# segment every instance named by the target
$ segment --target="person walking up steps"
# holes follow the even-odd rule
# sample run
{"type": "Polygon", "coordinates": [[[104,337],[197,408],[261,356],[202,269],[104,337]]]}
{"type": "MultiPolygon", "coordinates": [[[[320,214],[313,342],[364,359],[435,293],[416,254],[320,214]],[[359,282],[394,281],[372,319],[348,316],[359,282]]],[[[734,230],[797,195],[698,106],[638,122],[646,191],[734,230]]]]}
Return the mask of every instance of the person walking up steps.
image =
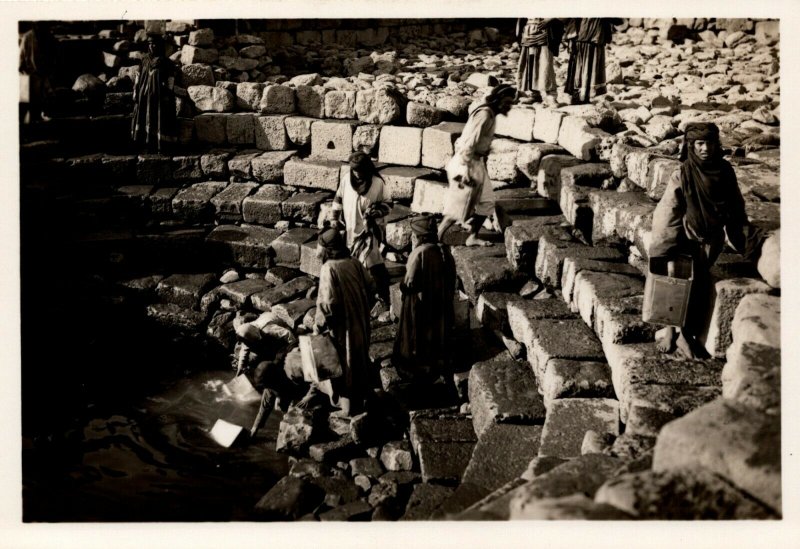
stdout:
{"type": "Polygon", "coordinates": [[[492,89],[491,93],[485,98],[485,102],[472,111],[461,135],[455,143],[455,154],[446,167],[449,185],[445,200],[444,217],[438,231],[439,240],[442,241],[446,232],[454,223],[470,221],[470,234],[466,241],[466,246],[490,246],[491,242],[479,239],[477,235],[485,219],[494,213],[495,203],[495,195],[487,172],[486,161],[495,132],[496,115],[506,115],[516,100],[517,90],[510,85],[502,84],[492,89]]]}

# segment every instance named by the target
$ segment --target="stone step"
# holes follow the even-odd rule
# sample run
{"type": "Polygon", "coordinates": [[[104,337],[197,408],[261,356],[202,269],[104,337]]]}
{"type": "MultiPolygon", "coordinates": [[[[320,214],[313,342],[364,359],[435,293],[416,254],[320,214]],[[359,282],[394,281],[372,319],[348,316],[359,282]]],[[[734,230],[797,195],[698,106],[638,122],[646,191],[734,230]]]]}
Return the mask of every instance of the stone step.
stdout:
{"type": "Polygon", "coordinates": [[[495,424],[504,423],[525,424],[530,425],[543,423],[545,415],[545,408],[538,390],[535,378],[530,368],[514,360],[506,351],[498,355],[492,359],[474,364],[470,370],[468,386],[470,407],[473,415],[473,425],[479,439],[495,424]]]}
{"type": "Polygon", "coordinates": [[[414,414],[411,419],[410,436],[412,447],[418,458],[423,481],[454,485],[459,483],[470,458],[477,439],[469,417],[454,414],[441,414],[431,411],[414,414]]]}
{"type": "Polygon", "coordinates": [[[515,272],[506,260],[506,251],[505,246],[496,244],[488,247],[474,247],[458,246],[451,248],[456,267],[456,271],[465,291],[472,302],[476,303],[480,294],[486,291],[496,290],[515,290],[522,286],[524,279],[519,273],[515,272]]]}
{"type": "Polygon", "coordinates": [[[572,458],[581,455],[581,448],[585,433],[591,430],[601,434],[619,435],[619,402],[612,399],[586,398],[568,398],[551,400],[543,428],[539,456],[546,457],[572,458]]]}
{"type": "Polygon", "coordinates": [[[268,245],[280,235],[278,230],[251,225],[220,225],[213,230],[206,239],[206,244],[213,258],[224,265],[232,265],[251,268],[267,268],[270,264],[270,257],[268,245]]]}
{"type": "Polygon", "coordinates": [[[559,287],[562,279],[564,260],[568,257],[579,259],[587,259],[621,261],[624,257],[618,248],[600,246],[596,247],[588,246],[572,240],[568,234],[565,232],[560,234],[548,233],[543,234],[539,241],[539,249],[536,257],[535,270],[536,275],[545,285],[553,287],[559,287]]]}
{"type": "Polygon", "coordinates": [[[623,475],[608,481],[600,487],[595,496],[595,503],[610,505],[640,520],[656,519],[661,520],[722,520],[775,518],[772,511],[722,478],[702,468],[678,468],[665,471],[647,471],[623,475]]]}
{"type": "Polygon", "coordinates": [[[504,234],[505,245],[508,261],[515,270],[525,273],[533,273],[539,246],[539,242],[543,235],[554,232],[558,233],[564,218],[559,215],[544,216],[514,220],[511,226],[506,228],[504,234]]]}
{"type": "Polygon", "coordinates": [[[657,472],[669,471],[680,468],[704,468],[719,475],[780,514],[782,506],[781,485],[781,427],[775,418],[732,400],[721,398],[702,406],[687,415],[664,426],[658,436],[653,459],[653,470],[657,472]]]}
{"type": "Polygon", "coordinates": [[[517,478],[524,472],[528,464],[537,454],[543,428],[539,425],[528,425],[492,423],[485,429],[476,445],[462,478],[462,482],[477,485],[492,491],[517,478]]]}
{"type": "Polygon", "coordinates": [[[187,309],[197,309],[202,296],[217,281],[217,276],[213,273],[200,273],[196,274],[174,274],[167,277],[160,281],[156,288],[156,294],[164,302],[174,304],[187,309]]]}
{"type": "Polygon", "coordinates": [[[707,351],[713,356],[722,358],[732,341],[731,327],[737,307],[745,296],[756,294],[766,294],[771,291],[771,287],[762,281],[754,279],[740,278],[719,281],[715,284],[713,312],[711,317],[705,344],[707,351]]]}

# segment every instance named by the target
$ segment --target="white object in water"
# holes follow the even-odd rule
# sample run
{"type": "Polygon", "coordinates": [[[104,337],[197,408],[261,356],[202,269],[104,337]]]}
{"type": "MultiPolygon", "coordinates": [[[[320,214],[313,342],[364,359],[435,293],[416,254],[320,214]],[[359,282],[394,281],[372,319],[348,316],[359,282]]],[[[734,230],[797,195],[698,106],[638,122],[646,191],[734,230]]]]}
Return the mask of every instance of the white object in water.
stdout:
{"type": "Polygon", "coordinates": [[[224,447],[229,448],[237,439],[244,429],[243,427],[230,423],[222,419],[218,419],[210,431],[210,435],[214,441],[224,447]]]}
{"type": "Polygon", "coordinates": [[[237,400],[241,402],[252,402],[261,400],[261,395],[252,385],[246,375],[239,375],[231,381],[223,386],[223,390],[228,396],[232,396],[237,400]]]}

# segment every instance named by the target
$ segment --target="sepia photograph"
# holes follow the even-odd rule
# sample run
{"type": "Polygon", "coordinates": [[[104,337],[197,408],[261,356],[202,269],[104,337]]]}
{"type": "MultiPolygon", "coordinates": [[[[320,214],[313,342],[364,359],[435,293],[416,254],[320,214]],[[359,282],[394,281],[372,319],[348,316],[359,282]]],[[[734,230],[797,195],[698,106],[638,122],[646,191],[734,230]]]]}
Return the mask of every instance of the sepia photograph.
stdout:
{"type": "Polygon", "coordinates": [[[248,17],[197,14],[184,2],[178,18],[103,17],[55,18],[29,10],[16,21],[19,92],[18,135],[6,138],[19,152],[19,214],[21,486],[21,524],[386,522],[464,524],[481,521],[783,521],[781,390],[781,42],[786,26],[779,17],[637,17],[634,9],[535,18],[537,7],[483,16],[361,18],[352,7],[341,17],[284,17],[275,9],[248,17]]]}

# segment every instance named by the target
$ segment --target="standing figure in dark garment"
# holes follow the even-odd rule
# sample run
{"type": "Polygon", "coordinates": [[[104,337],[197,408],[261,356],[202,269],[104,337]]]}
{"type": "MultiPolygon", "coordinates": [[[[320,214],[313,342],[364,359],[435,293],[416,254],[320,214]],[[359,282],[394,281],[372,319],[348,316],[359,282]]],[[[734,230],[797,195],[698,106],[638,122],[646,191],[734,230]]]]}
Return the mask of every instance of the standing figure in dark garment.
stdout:
{"type": "Polygon", "coordinates": [[[173,87],[176,68],[171,60],[166,56],[163,39],[159,36],[149,36],[148,41],[149,52],[143,59],[139,75],[134,87],[133,98],[134,106],[131,130],[132,141],[139,144],[145,144],[149,152],[163,152],[177,140],[176,102],[173,87]]]}
{"type": "Polygon", "coordinates": [[[33,122],[46,118],[44,111],[47,111],[48,101],[53,92],[51,77],[57,62],[56,58],[58,45],[47,24],[43,22],[35,22],[30,30],[24,33],[20,38],[19,72],[28,77],[27,82],[28,122],[33,122]]]}
{"type": "Polygon", "coordinates": [[[318,238],[318,253],[323,262],[320,273],[314,331],[318,333],[330,333],[339,355],[343,373],[342,377],[322,382],[317,386],[312,386],[307,395],[297,405],[304,408],[319,393],[328,394],[332,405],[339,407],[346,414],[357,414],[363,411],[366,399],[369,395],[371,378],[369,353],[370,337],[370,296],[374,294],[374,283],[362,263],[352,257],[344,239],[336,229],[326,228],[318,238]]]}
{"type": "Polygon", "coordinates": [[[656,343],[661,351],[670,352],[676,347],[689,358],[705,358],[709,355],[700,340],[706,332],[713,307],[713,282],[710,271],[727,241],[734,250],[752,261],[757,259],[763,238],[762,232],[750,224],[745,209],[745,205],[733,168],[723,157],[717,126],[711,123],[689,123],[686,128],[681,154],[682,164],[680,170],[675,172],[654,212],[652,226],[652,242],[648,256],[669,258],[684,255],[692,257],[693,281],[689,299],[686,324],[678,330],[667,326],[656,333],[656,343]]]}
{"type": "Polygon", "coordinates": [[[613,31],[613,25],[621,24],[623,20],[616,18],[584,18],[574,20],[568,24],[567,37],[574,36],[574,40],[571,48],[565,85],[565,92],[573,96],[574,101],[580,103],[587,103],[593,95],[600,95],[606,93],[605,84],[606,80],[605,65],[605,45],[611,42],[613,31]]]}
{"type": "Polygon", "coordinates": [[[439,243],[437,236],[437,224],[432,216],[419,216],[411,221],[413,249],[407,262],[405,279],[401,284],[402,302],[398,331],[394,346],[393,364],[404,377],[434,380],[443,373],[447,362],[447,345],[453,323],[454,312],[453,304],[456,281],[455,264],[448,246],[439,243]]]}
{"type": "Polygon", "coordinates": [[[537,91],[543,97],[556,95],[556,80],[554,68],[554,57],[557,57],[563,31],[561,20],[549,18],[530,18],[528,19],[519,19],[517,23],[517,34],[520,46],[520,54],[517,73],[517,86],[520,92],[537,91]]]}

